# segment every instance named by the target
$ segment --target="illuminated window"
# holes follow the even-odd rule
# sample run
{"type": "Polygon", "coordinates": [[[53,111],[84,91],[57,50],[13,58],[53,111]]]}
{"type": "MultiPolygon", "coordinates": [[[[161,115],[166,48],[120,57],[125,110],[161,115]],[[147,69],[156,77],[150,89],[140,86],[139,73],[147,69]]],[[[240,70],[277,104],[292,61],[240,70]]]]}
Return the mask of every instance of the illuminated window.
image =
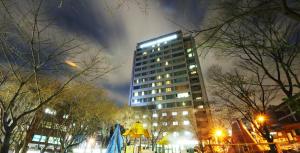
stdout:
{"type": "Polygon", "coordinates": [[[162,107],[162,104],[158,104],[157,107],[159,109],[163,108],[162,107]]]}
{"type": "Polygon", "coordinates": [[[143,52],[143,55],[147,55],[147,52],[143,52]]]}
{"type": "Polygon", "coordinates": [[[193,53],[189,53],[188,56],[189,57],[193,57],[195,55],[193,53]]]}
{"type": "Polygon", "coordinates": [[[144,91],[142,91],[141,95],[142,93],[142,97],[144,95],[144,91]]]}
{"type": "Polygon", "coordinates": [[[157,112],[156,114],[155,112],[152,116],[155,118],[159,117],[158,116],[157,112]]]}
{"type": "Polygon", "coordinates": [[[183,104],[181,105],[186,106],[186,103],[184,102],[181,103],[183,104]]]}
{"type": "Polygon", "coordinates": [[[183,110],[182,115],[186,116],[184,115],[188,115],[188,111],[184,111],[183,110]]]}
{"type": "Polygon", "coordinates": [[[152,94],[156,94],[156,90],[152,90],[151,92],[152,94]]]}
{"type": "Polygon", "coordinates": [[[154,127],[158,126],[158,123],[153,123],[153,126],[156,126],[154,127]]]}
{"type": "Polygon", "coordinates": [[[161,93],[161,89],[158,89],[158,93],[161,93]]]}
{"type": "Polygon", "coordinates": [[[160,48],[157,48],[158,51],[160,51],[160,48]]]}
{"type": "Polygon", "coordinates": [[[147,119],[147,115],[143,115],[144,120],[146,117],[147,119]]]}
{"type": "Polygon", "coordinates": [[[160,60],[160,58],[157,58],[156,61],[159,62],[160,60]]]}
{"type": "Polygon", "coordinates": [[[176,116],[177,114],[177,112],[172,112],[172,116],[176,116]]]}
{"type": "Polygon", "coordinates": [[[155,83],[152,83],[152,87],[155,87],[155,83]]]}
{"type": "Polygon", "coordinates": [[[162,82],[158,82],[157,81],[156,86],[161,86],[162,84],[162,82]]]}
{"type": "Polygon", "coordinates": [[[153,134],[154,136],[158,136],[158,132],[154,132],[153,134]]]}
{"type": "Polygon", "coordinates": [[[173,121],[173,125],[178,125],[178,121],[173,121]]]}
{"type": "Polygon", "coordinates": [[[198,107],[199,109],[203,109],[204,108],[203,105],[199,105],[198,107]]]}
{"type": "Polygon", "coordinates": [[[138,92],[134,92],[134,96],[138,96],[138,92]]]}
{"type": "Polygon", "coordinates": [[[145,124],[144,122],[143,127],[146,128],[147,126],[146,122],[145,124]]]}
{"type": "Polygon", "coordinates": [[[166,122],[162,122],[163,127],[164,126],[167,126],[169,124],[166,122]]]}
{"type": "Polygon", "coordinates": [[[196,97],[196,100],[201,100],[203,98],[201,97],[196,97]]]}
{"type": "Polygon", "coordinates": [[[189,68],[190,69],[196,68],[198,66],[194,65],[190,65],[189,68]]]}
{"type": "Polygon", "coordinates": [[[167,113],[162,113],[163,118],[164,117],[167,116],[167,113]]]}
{"type": "Polygon", "coordinates": [[[189,93],[187,92],[183,93],[179,93],[177,94],[177,98],[182,98],[189,97],[189,93]]]}
{"type": "Polygon", "coordinates": [[[172,90],[172,88],[166,88],[166,92],[171,92],[172,90]]]}
{"type": "Polygon", "coordinates": [[[196,71],[192,71],[191,74],[196,74],[197,72],[196,71]]]}
{"type": "Polygon", "coordinates": [[[63,114],[63,119],[68,119],[69,117],[68,113],[67,115],[66,113],[64,116],[63,114]]]}
{"type": "Polygon", "coordinates": [[[157,79],[161,79],[161,78],[160,74],[158,77],[157,75],[157,79]]]}
{"type": "Polygon", "coordinates": [[[163,100],[162,96],[159,96],[155,98],[158,100],[163,100]]]}
{"type": "Polygon", "coordinates": [[[168,78],[170,77],[170,74],[166,74],[165,77],[168,78]]]}
{"type": "Polygon", "coordinates": [[[153,96],[151,100],[153,101],[151,102],[155,101],[155,99],[153,96]]]}
{"type": "Polygon", "coordinates": [[[47,114],[52,115],[56,115],[56,111],[49,108],[47,108],[43,111],[47,114]]]}
{"type": "Polygon", "coordinates": [[[165,82],[167,85],[172,83],[171,82],[170,80],[169,80],[168,80],[165,82]]]}
{"type": "Polygon", "coordinates": [[[169,65],[168,61],[166,61],[165,64],[166,66],[169,65]]]}
{"type": "Polygon", "coordinates": [[[187,120],[185,120],[184,122],[183,120],[183,125],[189,125],[191,123],[187,120]]]}
{"type": "Polygon", "coordinates": [[[145,79],[142,79],[142,82],[145,82],[145,79]]]}
{"type": "Polygon", "coordinates": [[[140,83],[139,82],[138,78],[137,80],[135,80],[136,83],[140,83]]]}
{"type": "Polygon", "coordinates": [[[188,49],[187,50],[188,53],[192,51],[192,49],[190,48],[188,49]]]}
{"type": "Polygon", "coordinates": [[[32,139],[32,141],[39,142],[45,142],[47,137],[42,135],[34,135],[32,139]]]}

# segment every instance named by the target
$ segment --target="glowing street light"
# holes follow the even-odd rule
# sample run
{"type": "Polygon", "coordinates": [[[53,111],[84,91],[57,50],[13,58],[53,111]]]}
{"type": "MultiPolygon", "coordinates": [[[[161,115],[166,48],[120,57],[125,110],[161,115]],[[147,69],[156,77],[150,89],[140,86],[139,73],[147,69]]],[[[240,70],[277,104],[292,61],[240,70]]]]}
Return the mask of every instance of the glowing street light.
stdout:
{"type": "Polygon", "coordinates": [[[79,66],[75,63],[69,60],[65,60],[65,63],[70,66],[73,67],[77,67],[79,66]]]}
{"type": "Polygon", "coordinates": [[[257,116],[256,119],[257,122],[262,124],[263,123],[266,121],[266,116],[262,114],[261,114],[257,116]]]}
{"type": "Polygon", "coordinates": [[[219,129],[216,129],[214,133],[214,136],[217,137],[223,137],[224,135],[224,134],[223,130],[219,129]]]}

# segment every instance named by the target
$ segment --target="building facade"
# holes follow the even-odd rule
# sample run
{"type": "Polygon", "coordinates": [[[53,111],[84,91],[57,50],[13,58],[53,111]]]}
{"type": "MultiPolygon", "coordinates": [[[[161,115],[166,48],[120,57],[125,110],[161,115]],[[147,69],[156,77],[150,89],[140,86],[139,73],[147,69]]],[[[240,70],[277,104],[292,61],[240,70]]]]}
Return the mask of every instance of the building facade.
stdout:
{"type": "MultiPolygon", "coordinates": [[[[196,48],[194,40],[192,36],[184,36],[181,31],[172,33],[138,43],[134,54],[129,104],[131,107],[150,110],[152,119],[151,123],[153,127],[165,126],[169,127],[164,131],[168,132],[172,132],[175,137],[183,135],[188,135],[192,132],[197,139],[204,140],[209,138],[209,127],[211,123],[209,106],[203,79],[196,48]]],[[[144,115],[141,120],[146,119],[148,115],[144,115]]]]}

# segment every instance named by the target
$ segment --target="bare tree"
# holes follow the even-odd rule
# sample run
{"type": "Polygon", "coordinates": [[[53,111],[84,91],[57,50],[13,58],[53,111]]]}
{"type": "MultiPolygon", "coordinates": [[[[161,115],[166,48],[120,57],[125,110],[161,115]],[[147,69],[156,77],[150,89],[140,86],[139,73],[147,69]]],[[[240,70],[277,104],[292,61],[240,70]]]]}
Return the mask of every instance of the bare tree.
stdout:
{"type": "Polygon", "coordinates": [[[299,23],[290,22],[277,16],[272,17],[268,16],[254,16],[244,19],[239,22],[235,22],[227,26],[226,29],[222,29],[222,34],[217,36],[218,42],[215,47],[221,50],[224,55],[233,57],[240,62],[240,67],[251,73],[255,74],[257,70],[262,71],[268,79],[272,80],[269,85],[274,86],[278,86],[285,95],[290,98],[299,91],[300,86],[299,77],[299,60],[300,56],[299,35],[299,23]]]}
{"type": "Polygon", "coordinates": [[[0,46],[1,58],[0,73],[0,88],[3,94],[0,95],[1,141],[1,153],[7,153],[12,145],[12,138],[18,126],[22,124],[24,120],[30,121],[32,118],[29,116],[42,108],[46,104],[55,99],[72,81],[81,76],[85,76],[89,79],[95,79],[100,77],[112,69],[104,65],[106,59],[97,52],[90,56],[81,56],[85,48],[80,47],[80,44],[73,39],[66,38],[57,40],[58,38],[50,34],[52,29],[50,28],[52,24],[43,13],[44,9],[44,0],[25,1],[11,1],[1,0],[0,10],[2,15],[0,20],[3,24],[0,33],[0,46]],[[59,82],[56,86],[52,85],[55,81],[59,82]],[[81,57],[81,60],[75,59],[75,57],[81,57]]]}
{"type": "MultiPolygon", "coordinates": [[[[47,122],[50,123],[51,127],[45,130],[52,131],[52,135],[57,137],[57,143],[59,147],[61,153],[64,153],[77,146],[84,141],[88,141],[87,138],[92,137],[96,138],[95,134],[100,130],[102,124],[106,124],[113,125],[116,121],[116,115],[110,112],[118,109],[115,104],[108,100],[102,90],[89,85],[83,84],[72,85],[69,89],[60,95],[59,102],[52,105],[52,107],[57,113],[54,115],[44,114],[46,113],[38,114],[43,116],[40,124],[43,126],[40,128],[47,128],[43,123],[47,122]]],[[[48,147],[44,147],[43,150],[44,150],[48,147]]],[[[47,136],[49,138],[51,134],[47,136]]]]}
{"type": "Polygon", "coordinates": [[[221,35],[224,29],[228,26],[233,23],[238,22],[247,18],[255,16],[267,16],[272,17],[277,16],[281,16],[287,20],[285,21],[292,20],[299,23],[300,19],[300,10],[298,9],[300,5],[299,1],[293,0],[290,1],[286,0],[227,0],[223,1],[215,1],[210,4],[208,11],[209,16],[207,23],[202,24],[202,28],[194,30],[188,30],[188,32],[193,33],[197,36],[202,35],[201,40],[198,44],[200,46],[207,46],[207,43],[216,43],[218,40],[214,39],[216,35],[221,35]]]}
{"type": "MultiPolygon", "coordinates": [[[[257,69],[255,74],[250,75],[240,70],[236,69],[231,72],[227,72],[223,73],[220,67],[215,66],[210,69],[210,77],[216,87],[214,91],[214,95],[221,101],[224,102],[224,105],[238,112],[246,119],[254,125],[255,127],[261,134],[269,143],[273,143],[273,139],[270,135],[269,127],[265,124],[260,128],[255,122],[255,117],[259,114],[267,114],[267,111],[272,102],[276,97],[278,89],[277,87],[269,86],[265,86],[266,80],[266,75],[257,69]]],[[[276,147],[274,144],[270,144],[270,148],[272,152],[276,152],[276,147]]]]}

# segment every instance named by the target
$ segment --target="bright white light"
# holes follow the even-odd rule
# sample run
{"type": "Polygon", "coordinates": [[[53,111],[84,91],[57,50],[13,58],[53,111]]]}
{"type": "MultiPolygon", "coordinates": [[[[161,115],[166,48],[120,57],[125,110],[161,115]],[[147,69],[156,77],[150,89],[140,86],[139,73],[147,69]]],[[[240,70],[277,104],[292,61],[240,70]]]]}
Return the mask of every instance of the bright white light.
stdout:
{"type": "Polygon", "coordinates": [[[157,107],[159,109],[163,108],[162,107],[162,104],[158,104],[157,107]]]}
{"type": "Polygon", "coordinates": [[[162,43],[168,41],[173,40],[177,38],[177,36],[178,35],[175,34],[165,37],[159,39],[144,43],[139,46],[141,48],[143,48],[155,45],[155,44],[162,43]]]}
{"type": "Polygon", "coordinates": [[[192,134],[192,133],[188,131],[184,131],[184,135],[188,136],[192,134]]]}
{"type": "Polygon", "coordinates": [[[147,119],[147,115],[143,115],[144,120],[146,117],[147,119]]]}
{"type": "Polygon", "coordinates": [[[156,126],[154,127],[158,126],[158,123],[153,123],[153,126],[156,126]]]}
{"type": "Polygon", "coordinates": [[[174,120],[173,125],[178,125],[178,123],[179,122],[175,121],[174,120]]]}
{"type": "Polygon", "coordinates": [[[172,116],[176,116],[177,114],[177,112],[172,112],[172,116]]]}
{"type": "Polygon", "coordinates": [[[157,118],[158,116],[157,112],[156,114],[155,112],[153,115],[154,118],[157,118]]]}
{"type": "Polygon", "coordinates": [[[189,125],[191,123],[187,120],[185,120],[184,122],[183,120],[183,125],[189,125]]]}
{"type": "Polygon", "coordinates": [[[174,132],[173,135],[175,137],[179,136],[179,133],[178,132],[174,132]]]}
{"type": "Polygon", "coordinates": [[[144,122],[143,127],[146,128],[147,126],[146,122],[145,124],[144,122]]]}
{"type": "Polygon", "coordinates": [[[184,115],[188,115],[188,111],[184,111],[183,110],[182,115],[186,116],[184,115]]]}
{"type": "Polygon", "coordinates": [[[162,113],[162,116],[167,116],[167,113],[162,113]]]}
{"type": "Polygon", "coordinates": [[[189,93],[187,92],[183,93],[179,93],[177,96],[178,98],[182,98],[189,97],[189,93]]]}
{"type": "Polygon", "coordinates": [[[190,69],[196,68],[198,66],[194,65],[190,65],[189,68],[190,69]]]}
{"type": "Polygon", "coordinates": [[[43,111],[47,114],[52,115],[56,115],[56,111],[49,108],[47,108],[43,111]]]}

